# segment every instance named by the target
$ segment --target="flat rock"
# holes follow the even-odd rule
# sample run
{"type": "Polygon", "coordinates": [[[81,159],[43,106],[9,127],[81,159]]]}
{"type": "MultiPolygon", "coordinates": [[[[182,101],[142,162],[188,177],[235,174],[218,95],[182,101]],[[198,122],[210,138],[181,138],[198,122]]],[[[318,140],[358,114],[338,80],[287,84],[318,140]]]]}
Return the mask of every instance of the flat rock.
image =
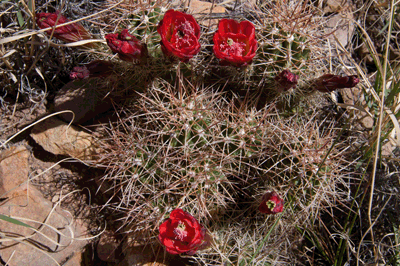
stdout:
{"type": "MultiPolygon", "coordinates": [[[[354,34],[355,29],[354,16],[354,7],[349,0],[329,0],[323,3],[323,14],[332,14],[327,19],[325,26],[325,31],[329,40],[331,40],[331,44],[338,42],[344,47],[348,45],[352,38],[354,34]]],[[[335,49],[330,51],[334,55],[338,55],[335,49]]],[[[339,43],[338,45],[339,52],[341,49],[339,43]]]]}
{"type": "Polygon", "coordinates": [[[82,124],[113,108],[112,102],[109,96],[107,98],[108,91],[104,84],[101,83],[101,79],[95,78],[90,78],[88,79],[71,81],[58,91],[54,101],[54,108],[56,112],[69,110],[73,112],[75,116],[73,116],[71,112],[64,113],[59,115],[63,120],[69,123],[72,121],[75,124],[82,124]]]}
{"type": "MultiPolygon", "coordinates": [[[[351,21],[355,18],[353,18],[353,14],[349,12],[345,12],[347,13],[342,13],[336,14],[329,18],[326,24],[326,28],[325,29],[327,34],[333,32],[333,35],[328,35],[328,38],[334,43],[336,43],[336,38],[338,42],[340,42],[343,47],[346,47],[349,42],[350,42],[355,30],[355,23],[351,21]]],[[[336,53],[336,51],[332,51],[332,53],[336,53]]]]}
{"type": "Polygon", "coordinates": [[[209,20],[204,18],[211,18],[219,14],[225,14],[225,8],[222,6],[213,4],[213,3],[202,1],[197,0],[193,0],[191,1],[190,2],[189,9],[193,15],[201,25],[208,27],[210,25],[211,28],[216,28],[218,24],[219,19],[213,19],[209,20]]]}
{"type": "Polygon", "coordinates": [[[120,244],[120,241],[118,241],[113,233],[109,231],[105,231],[100,237],[99,241],[97,245],[97,254],[100,260],[108,262],[115,262],[117,261],[116,252],[120,244]]]}
{"type": "Polygon", "coordinates": [[[10,148],[0,153],[0,186],[2,202],[0,208],[0,213],[24,223],[29,226],[21,225],[7,221],[0,220],[0,231],[2,235],[0,245],[0,256],[3,261],[7,262],[9,266],[30,265],[54,265],[61,264],[69,258],[77,250],[81,250],[87,242],[75,239],[84,237],[87,228],[81,223],[76,223],[69,213],[58,208],[53,208],[53,204],[44,198],[40,191],[33,185],[29,182],[29,167],[28,160],[30,153],[24,146],[10,148]]]}
{"type": "MultiPolygon", "coordinates": [[[[353,87],[355,88],[341,90],[340,93],[343,99],[344,104],[346,105],[345,108],[351,108],[348,110],[354,110],[354,111],[359,123],[359,130],[363,131],[368,130],[371,134],[373,129],[374,123],[374,119],[369,115],[365,111],[371,112],[372,112],[370,108],[368,108],[362,89],[357,87],[353,87]],[[361,110],[366,110],[362,111],[361,110]]],[[[389,133],[388,140],[382,146],[381,153],[385,156],[392,156],[393,152],[396,147],[396,141],[395,130],[394,128],[390,134],[389,133]]]]}
{"type": "Polygon", "coordinates": [[[68,124],[54,117],[51,117],[34,126],[31,132],[30,136],[47,151],[57,155],[64,155],[83,160],[90,160],[96,153],[96,149],[94,146],[94,140],[92,136],[79,128],[68,124]]]}
{"type": "Polygon", "coordinates": [[[83,257],[83,256],[82,252],[74,252],[71,257],[69,257],[65,263],[64,262],[63,266],[78,266],[82,265],[83,257]]]}
{"type": "Polygon", "coordinates": [[[325,14],[326,13],[339,12],[343,9],[343,7],[348,5],[348,0],[327,0],[323,9],[325,14]]]}
{"type": "Polygon", "coordinates": [[[164,265],[162,264],[158,264],[157,260],[154,255],[154,251],[151,245],[139,245],[132,242],[129,242],[132,244],[128,245],[127,246],[127,242],[124,242],[124,244],[123,251],[125,256],[124,258],[118,266],[139,265],[145,265],[149,263],[155,263],[155,265],[164,265]]]}
{"type": "Polygon", "coordinates": [[[116,266],[125,266],[136,265],[151,266],[149,265],[158,266],[162,266],[171,265],[175,266],[180,265],[185,265],[180,256],[174,255],[167,253],[160,243],[156,242],[147,244],[141,244],[135,241],[133,237],[129,236],[122,242],[122,250],[124,254],[124,259],[116,266]]]}
{"type": "MultiPolygon", "coordinates": [[[[355,88],[341,90],[340,92],[342,96],[344,103],[347,105],[356,107],[362,110],[370,111],[366,103],[362,89],[357,87],[353,87],[355,88]]],[[[362,112],[357,110],[356,113],[357,117],[359,120],[361,124],[364,129],[372,130],[374,122],[373,118],[366,113],[367,112],[362,112]]]]}
{"type": "Polygon", "coordinates": [[[29,225],[39,231],[35,233],[34,229],[0,220],[0,230],[10,241],[1,243],[0,255],[3,260],[8,262],[10,266],[15,265],[56,265],[55,261],[61,263],[69,259],[76,250],[80,250],[86,245],[87,241],[78,240],[72,241],[71,237],[78,238],[84,238],[86,228],[80,224],[74,224],[68,212],[64,212],[59,209],[53,210],[53,204],[44,198],[38,190],[31,186],[25,190],[18,190],[6,195],[8,200],[0,206],[0,213],[16,219],[29,225]]]}
{"type": "Polygon", "coordinates": [[[10,147],[9,149],[5,150],[0,153],[0,197],[5,194],[14,190],[18,188],[22,189],[26,189],[26,184],[28,181],[28,160],[30,153],[25,146],[20,146],[16,147],[10,147]]]}

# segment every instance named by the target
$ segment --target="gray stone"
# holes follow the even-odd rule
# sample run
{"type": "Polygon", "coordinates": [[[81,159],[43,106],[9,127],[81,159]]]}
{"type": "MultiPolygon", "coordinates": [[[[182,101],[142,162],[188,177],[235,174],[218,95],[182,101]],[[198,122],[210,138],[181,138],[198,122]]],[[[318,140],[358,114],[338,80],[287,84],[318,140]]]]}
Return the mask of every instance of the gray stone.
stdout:
{"type": "Polygon", "coordinates": [[[343,8],[348,6],[348,1],[346,0],[328,0],[323,4],[325,4],[323,9],[324,13],[340,12],[343,8]]]}
{"type": "MultiPolygon", "coordinates": [[[[353,18],[353,17],[352,13],[343,13],[334,15],[327,21],[326,26],[326,31],[328,34],[332,32],[333,32],[333,35],[329,35],[328,38],[334,43],[336,43],[336,41],[340,42],[343,47],[346,47],[349,42],[350,42],[352,37],[354,33],[355,27],[354,22],[352,22],[353,18]]],[[[331,53],[336,54],[335,50],[331,53]]],[[[339,50],[340,52],[340,47],[339,50]]]]}

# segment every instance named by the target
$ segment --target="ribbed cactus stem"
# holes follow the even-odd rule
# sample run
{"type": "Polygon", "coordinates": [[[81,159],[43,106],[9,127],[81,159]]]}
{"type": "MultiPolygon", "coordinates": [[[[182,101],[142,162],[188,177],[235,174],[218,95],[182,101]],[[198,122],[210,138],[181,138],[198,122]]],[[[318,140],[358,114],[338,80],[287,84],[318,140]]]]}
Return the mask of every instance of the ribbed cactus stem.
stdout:
{"type": "Polygon", "coordinates": [[[294,38],[293,34],[292,36],[291,34],[287,39],[288,44],[287,57],[287,68],[290,68],[292,64],[292,45],[294,38]]]}

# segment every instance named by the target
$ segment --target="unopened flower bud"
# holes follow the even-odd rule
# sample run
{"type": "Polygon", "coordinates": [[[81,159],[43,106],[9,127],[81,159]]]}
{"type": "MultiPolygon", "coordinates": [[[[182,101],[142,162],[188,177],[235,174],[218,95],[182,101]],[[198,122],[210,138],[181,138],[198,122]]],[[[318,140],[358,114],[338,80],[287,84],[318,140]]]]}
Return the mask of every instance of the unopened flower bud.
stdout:
{"type": "Polygon", "coordinates": [[[293,73],[288,70],[284,70],[281,72],[274,78],[276,82],[279,87],[279,89],[282,89],[283,91],[287,91],[292,88],[293,88],[297,85],[299,76],[293,73]]]}
{"type": "MultiPolygon", "coordinates": [[[[90,34],[80,23],[76,22],[71,24],[60,27],[54,29],[54,31],[51,29],[45,32],[50,35],[53,32],[54,37],[66,42],[69,43],[78,41],[91,39],[92,37],[90,34]]],[[[70,20],[65,17],[58,12],[54,13],[40,13],[36,14],[36,23],[38,27],[42,29],[50,27],[55,27],[55,26],[69,22],[70,20]]],[[[94,44],[90,43],[84,46],[90,47],[94,44]]]]}
{"type": "Polygon", "coordinates": [[[107,34],[105,37],[108,45],[113,52],[118,54],[119,58],[122,60],[130,62],[136,62],[139,60],[144,60],[148,55],[147,47],[143,44],[134,36],[130,34],[126,28],[119,34],[107,34]]]}
{"type": "Polygon", "coordinates": [[[70,78],[73,79],[85,79],[91,77],[104,77],[108,76],[112,74],[113,68],[113,63],[102,60],[95,60],[86,65],[82,66],[78,66],[74,67],[70,74],[70,78]]]}
{"type": "Polygon", "coordinates": [[[315,89],[321,92],[331,92],[337,89],[350,88],[354,87],[355,86],[359,83],[359,79],[356,75],[346,76],[342,76],[330,74],[325,74],[315,80],[313,84],[315,89]]]}

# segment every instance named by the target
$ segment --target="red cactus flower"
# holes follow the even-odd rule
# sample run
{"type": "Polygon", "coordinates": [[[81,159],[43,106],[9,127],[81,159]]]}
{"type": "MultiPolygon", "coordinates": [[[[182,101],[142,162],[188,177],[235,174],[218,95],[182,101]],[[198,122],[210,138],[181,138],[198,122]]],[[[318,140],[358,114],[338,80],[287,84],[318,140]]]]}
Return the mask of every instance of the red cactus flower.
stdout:
{"type": "Polygon", "coordinates": [[[238,22],[232,19],[223,19],[219,21],[218,29],[213,38],[214,43],[213,50],[217,58],[221,59],[221,64],[231,64],[235,66],[244,66],[250,63],[255,55],[258,44],[255,35],[255,27],[251,22],[247,21],[238,22]]]}
{"type": "Polygon", "coordinates": [[[289,90],[289,89],[293,88],[297,85],[299,76],[297,75],[296,75],[288,70],[284,70],[281,72],[274,78],[279,87],[285,91],[289,90]]]}
{"type": "Polygon", "coordinates": [[[101,60],[95,60],[86,65],[82,66],[78,66],[74,67],[70,74],[70,78],[73,79],[85,79],[91,77],[105,77],[111,74],[113,69],[113,64],[109,62],[101,60]]]}
{"type": "Polygon", "coordinates": [[[119,59],[130,62],[136,62],[139,60],[143,60],[147,57],[148,53],[146,45],[144,45],[134,36],[130,34],[126,28],[119,34],[108,34],[105,36],[107,43],[110,48],[114,53],[118,53],[119,59]]]}
{"type": "MultiPolygon", "coordinates": [[[[90,34],[80,23],[76,22],[71,24],[60,27],[54,29],[53,37],[54,37],[66,42],[69,43],[78,41],[91,39],[92,37],[90,34]]],[[[36,14],[36,22],[39,28],[43,29],[45,28],[52,27],[71,21],[65,17],[58,12],[54,13],[40,13],[36,14]]],[[[53,31],[50,29],[45,32],[50,35],[53,31]]],[[[91,46],[94,44],[88,44],[86,46],[91,46]]]]}
{"type": "Polygon", "coordinates": [[[160,225],[159,230],[159,235],[158,237],[161,243],[166,247],[166,251],[172,254],[177,254],[186,253],[192,255],[198,250],[203,243],[205,238],[205,230],[198,222],[193,216],[186,212],[181,209],[175,209],[170,213],[170,218],[160,225]]]}
{"type": "Polygon", "coordinates": [[[157,30],[161,37],[161,47],[164,54],[168,57],[177,57],[181,62],[186,62],[199,52],[201,47],[199,42],[200,34],[200,27],[199,25],[192,15],[187,14],[177,11],[171,9],[166,12],[163,18],[158,25],[157,30]]]}
{"type": "Polygon", "coordinates": [[[259,207],[259,211],[266,214],[274,214],[279,213],[283,211],[284,203],[284,202],[276,192],[272,191],[269,192],[268,192],[262,197],[262,201],[259,207]]]}
{"type": "Polygon", "coordinates": [[[346,76],[342,76],[330,74],[325,74],[315,80],[314,83],[314,88],[319,91],[322,92],[331,92],[337,89],[350,88],[354,87],[358,84],[360,80],[359,79],[356,75],[346,76]]]}

